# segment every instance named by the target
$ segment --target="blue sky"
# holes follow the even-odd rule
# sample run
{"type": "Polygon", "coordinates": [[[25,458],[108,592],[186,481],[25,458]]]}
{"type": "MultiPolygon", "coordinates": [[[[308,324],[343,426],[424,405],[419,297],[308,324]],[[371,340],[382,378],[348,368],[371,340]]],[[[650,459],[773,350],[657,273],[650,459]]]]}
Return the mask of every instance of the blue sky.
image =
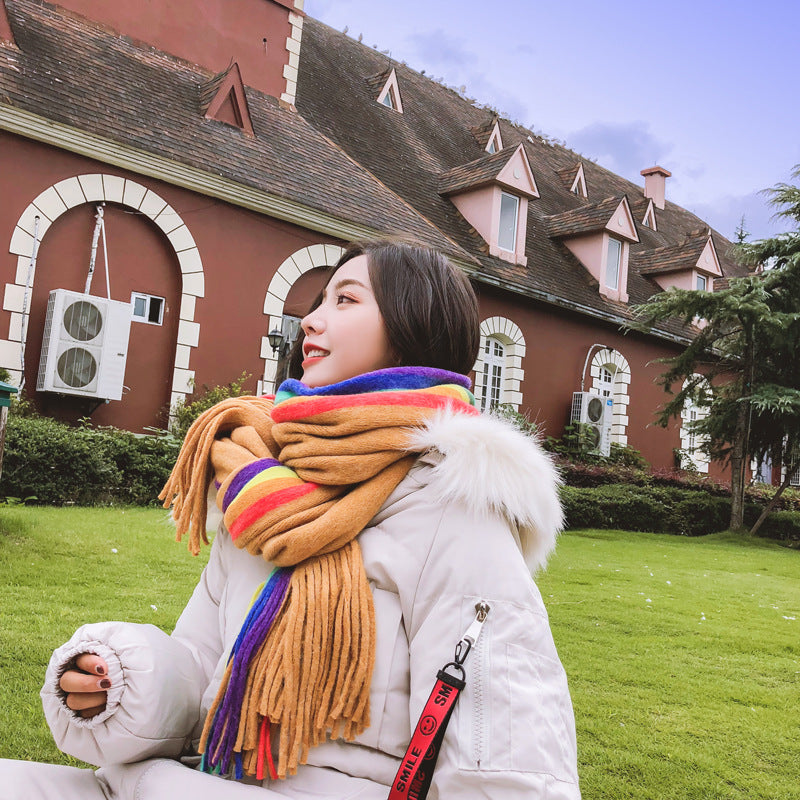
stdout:
{"type": "Polygon", "coordinates": [[[569,147],[641,185],[640,170],[658,163],[674,173],[667,183],[667,197],[695,212],[731,239],[743,214],[752,240],[786,229],[786,222],[776,222],[760,190],[790,179],[792,167],[800,162],[800,75],[796,60],[800,7],[798,0],[659,2],[576,0],[509,0],[496,4],[474,0],[405,0],[391,3],[372,0],[306,0],[306,13],[356,38],[362,33],[364,44],[391,51],[391,56],[454,87],[465,86],[467,95],[540,133],[564,141],[569,147]]]}

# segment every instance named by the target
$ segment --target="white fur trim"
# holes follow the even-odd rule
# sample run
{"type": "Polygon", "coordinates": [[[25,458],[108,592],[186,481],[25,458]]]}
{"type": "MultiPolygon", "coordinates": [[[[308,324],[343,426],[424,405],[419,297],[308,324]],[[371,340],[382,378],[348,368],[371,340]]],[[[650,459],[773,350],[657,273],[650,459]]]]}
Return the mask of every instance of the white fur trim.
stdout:
{"type": "Polygon", "coordinates": [[[522,433],[512,423],[492,415],[470,416],[448,410],[437,413],[424,428],[414,430],[410,436],[409,450],[416,452],[438,451],[444,458],[434,459],[433,475],[430,485],[442,502],[457,500],[479,515],[488,509],[501,514],[518,529],[521,550],[531,570],[543,567],[555,546],[557,536],[562,527],[563,515],[557,491],[560,479],[552,460],[533,438],[522,433]]]}

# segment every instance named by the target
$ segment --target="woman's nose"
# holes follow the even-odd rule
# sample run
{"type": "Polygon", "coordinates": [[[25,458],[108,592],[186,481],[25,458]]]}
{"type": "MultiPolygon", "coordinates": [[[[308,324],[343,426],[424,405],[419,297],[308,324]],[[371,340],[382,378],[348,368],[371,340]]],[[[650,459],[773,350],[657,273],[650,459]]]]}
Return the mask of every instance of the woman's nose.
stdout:
{"type": "Polygon", "coordinates": [[[312,333],[319,333],[324,326],[324,321],[318,309],[314,309],[302,319],[300,325],[305,335],[308,335],[312,333]]]}

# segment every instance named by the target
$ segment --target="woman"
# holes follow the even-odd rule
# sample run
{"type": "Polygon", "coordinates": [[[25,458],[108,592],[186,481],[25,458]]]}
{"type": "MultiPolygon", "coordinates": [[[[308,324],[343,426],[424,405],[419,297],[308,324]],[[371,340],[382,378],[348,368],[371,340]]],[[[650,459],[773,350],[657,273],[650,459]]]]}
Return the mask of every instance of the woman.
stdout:
{"type": "Polygon", "coordinates": [[[96,771],[7,761],[0,774],[25,797],[144,799],[311,798],[386,799],[418,719],[441,666],[452,659],[454,646],[482,608],[485,619],[466,663],[466,685],[446,732],[429,792],[429,798],[578,798],[575,733],[566,681],[530,571],[544,564],[561,522],[553,466],[532,440],[497,418],[479,415],[466,387],[479,345],[477,301],[467,279],[435,251],[407,244],[378,242],[349,248],[337,264],[317,305],[302,321],[302,381],[286,381],[275,399],[231,400],[211,409],[193,425],[163,496],[173,502],[179,536],[188,531],[194,552],[205,538],[206,488],[213,487],[224,517],[200,582],[170,637],[152,626],[110,623],[83,626],[53,657],[42,693],[46,715],[60,749],[102,768],[96,771]]]}

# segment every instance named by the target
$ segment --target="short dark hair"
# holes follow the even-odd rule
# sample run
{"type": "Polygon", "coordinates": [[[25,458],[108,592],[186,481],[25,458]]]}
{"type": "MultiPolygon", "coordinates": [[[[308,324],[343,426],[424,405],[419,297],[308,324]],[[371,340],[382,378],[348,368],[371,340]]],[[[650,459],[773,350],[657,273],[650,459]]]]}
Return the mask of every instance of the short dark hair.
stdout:
{"type": "MultiPolygon", "coordinates": [[[[397,356],[397,366],[426,366],[466,374],[473,369],[480,345],[479,314],[476,295],[467,277],[441,253],[420,243],[389,239],[350,244],[329,273],[328,282],[338,269],[357,256],[366,255],[372,288],[386,328],[388,339],[397,356]]],[[[291,359],[290,373],[297,378],[301,374],[302,340],[300,336],[291,359]]],[[[322,301],[321,293],[310,310],[317,307],[322,301]]]]}

